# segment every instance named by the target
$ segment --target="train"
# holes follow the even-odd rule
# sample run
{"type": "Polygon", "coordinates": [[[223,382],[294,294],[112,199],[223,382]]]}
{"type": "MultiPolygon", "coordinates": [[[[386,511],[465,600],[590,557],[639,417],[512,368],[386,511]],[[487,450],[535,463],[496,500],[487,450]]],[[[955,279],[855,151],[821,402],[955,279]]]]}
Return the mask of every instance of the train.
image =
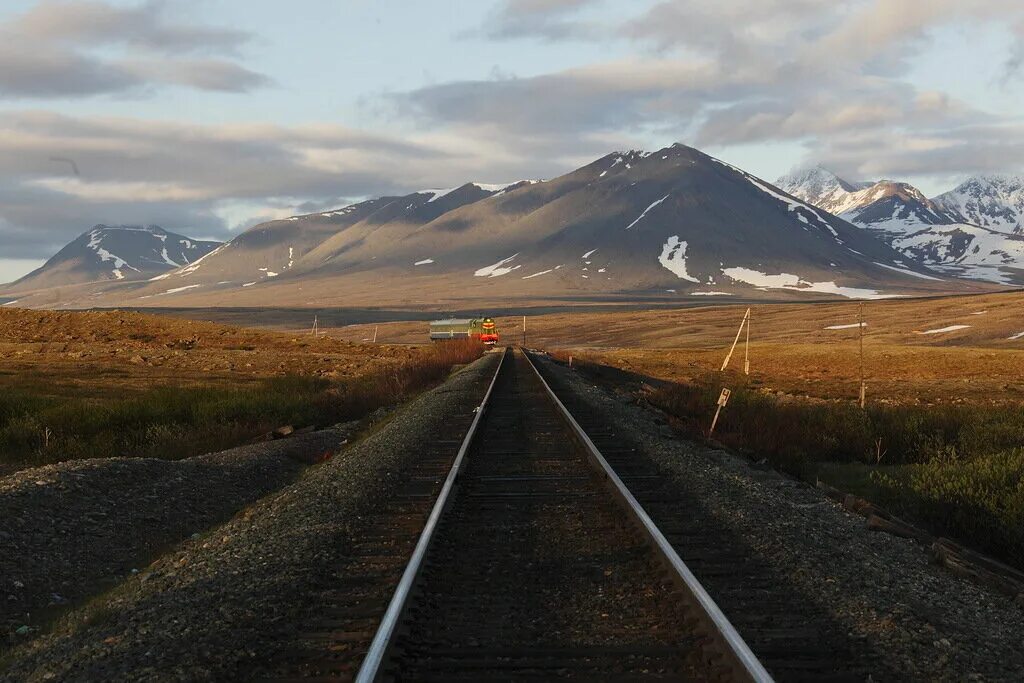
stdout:
{"type": "Polygon", "coordinates": [[[486,345],[493,346],[498,342],[499,337],[495,322],[492,318],[488,317],[483,318],[451,319],[436,320],[431,322],[429,336],[432,341],[438,341],[454,339],[477,339],[486,345]]]}

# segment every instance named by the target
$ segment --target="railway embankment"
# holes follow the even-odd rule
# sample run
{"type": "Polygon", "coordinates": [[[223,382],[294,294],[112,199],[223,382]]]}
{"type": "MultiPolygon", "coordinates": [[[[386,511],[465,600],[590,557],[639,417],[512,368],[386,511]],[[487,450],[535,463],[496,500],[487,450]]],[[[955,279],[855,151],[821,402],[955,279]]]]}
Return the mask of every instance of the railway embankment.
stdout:
{"type": "Polygon", "coordinates": [[[146,458],[104,458],[70,461],[21,471],[0,479],[0,597],[0,626],[6,647],[36,636],[54,617],[139,571],[161,553],[194,534],[226,521],[242,507],[295,481],[308,460],[335,455],[350,435],[350,428],[332,428],[284,439],[264,442],[181,460],[146,458]]]}
{"type": "MultiPolygon", "coordinates": [[[[1019,646],[1024,627],[1024,608],[1000,592],[962,579],[934,563],[927,547],[915,541],[869,530],[862,517],[848,511],[816,488],[730,453],[679,439],[657,411],[638,405],[634,396],[618,393],[556,363],[544,360],[544,368],[595,411],[613,428],[632,439],[644,456],[653,459],[672,480],[677,497],[700,502],[698,513],[708,525],[718,525],[742,542],[757,561],[772,567],[794,599],[813,601],[846,631],[849,639],[874,655],[884,680],[960,681],[965,680],[1017,680],[1024,669],[1024,653],[1019,646]]],[[[714,579],[710,578],[705,583],[714,596],[714,579]]]]}
{"type": "Polygon", "coordinates": [[[47,680],[76,681],[111,680],[224,680],[245,669],[253,660],[270,656],[331,588],[348,551],[416,454],[424,433],[449,433],[456,447],[491,378],[498,356],[491,354],[456,373],[447,382],[419,396],[395,412],[388,421],[366,437],[329,460],[306,470],[295,482],[249,506],[226,523],[184,543],[107,592],[61,618],[51,632],[9,651],[0,662],[0,681],[47,680]]]}

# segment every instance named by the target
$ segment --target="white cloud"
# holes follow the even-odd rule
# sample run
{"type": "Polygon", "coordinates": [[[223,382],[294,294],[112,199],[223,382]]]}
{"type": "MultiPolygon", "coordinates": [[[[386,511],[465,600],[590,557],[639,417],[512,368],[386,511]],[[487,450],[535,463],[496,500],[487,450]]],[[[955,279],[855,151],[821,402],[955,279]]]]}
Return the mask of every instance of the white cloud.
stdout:
{"type": "Polygon", "coordinates": [[[250,36],[237,30],[175,22],[172,4],[162,0],[150,0],[135,7],[118,6],[101,0],[44,0],[26,12],[0,24],[0,98],[48,98],[133,92],[155,85],[175,85],[204,90],[243,92],[268,84],[269,79],[223,57],[236,54],[250,36]]]}

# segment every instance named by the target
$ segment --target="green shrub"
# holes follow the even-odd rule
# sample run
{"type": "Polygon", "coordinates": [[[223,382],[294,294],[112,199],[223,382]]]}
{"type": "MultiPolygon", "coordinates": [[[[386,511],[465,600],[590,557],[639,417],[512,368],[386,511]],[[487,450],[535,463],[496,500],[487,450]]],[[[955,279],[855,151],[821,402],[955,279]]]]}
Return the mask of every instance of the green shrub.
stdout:
{"type": "Polygon", "coordinates": [[[910,466],[904,476],[897,477],[877,471],[871,476],[877,484],[889,490],[887,496],[897,508],[932,528],[946,530],[961,541],[1005,559],[1018,566],[1024,566],[1024,448],[964,460],[952,454],[933,458],[929,463],[910,466]]]}

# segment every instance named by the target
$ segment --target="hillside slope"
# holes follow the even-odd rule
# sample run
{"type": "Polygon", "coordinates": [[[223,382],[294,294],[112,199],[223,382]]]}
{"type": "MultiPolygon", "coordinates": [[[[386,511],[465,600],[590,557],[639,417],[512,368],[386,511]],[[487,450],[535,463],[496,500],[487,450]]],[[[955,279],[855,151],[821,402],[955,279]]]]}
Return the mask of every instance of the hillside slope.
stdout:
{"type": "Polygon", "coordinates": [[[218,242],[197,240],[165,230],[157,226],[116,226],[96,225],[68,244],[39,268],[4,288],[5,292],[14,293],[52,287],[61,287],[103,281],[139,280],[186,266],[202,258],[219,246],[218,242]]]}

